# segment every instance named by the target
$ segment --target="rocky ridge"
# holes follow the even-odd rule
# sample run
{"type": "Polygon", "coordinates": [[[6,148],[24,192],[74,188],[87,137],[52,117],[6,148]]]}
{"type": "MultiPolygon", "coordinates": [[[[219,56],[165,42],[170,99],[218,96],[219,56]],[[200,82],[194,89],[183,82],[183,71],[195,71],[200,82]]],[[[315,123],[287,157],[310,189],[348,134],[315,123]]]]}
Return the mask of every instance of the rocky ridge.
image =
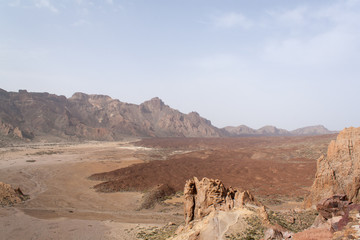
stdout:
{"type": "Polygon", "coordinates": [[[221,130],[211,125],[211,122],[201,117],[198,113],[194,112],[188,114],[184,114],[164,104],[164,102],[158,98],[154,98],[139,105],[125,103],[104,95],[90,95],[82,93],[76,93],[70,98],[47,93],[32,93],[22,89],[18,92],[10,92],[0,89],[0,133],[3,135],[15,135],[18,137],[31,139],[35,137],[40,138],[63,138],[73,140],[83,139],[90,140],[116,140],[127,137],[218,137],[223,135],[221,130]]]}

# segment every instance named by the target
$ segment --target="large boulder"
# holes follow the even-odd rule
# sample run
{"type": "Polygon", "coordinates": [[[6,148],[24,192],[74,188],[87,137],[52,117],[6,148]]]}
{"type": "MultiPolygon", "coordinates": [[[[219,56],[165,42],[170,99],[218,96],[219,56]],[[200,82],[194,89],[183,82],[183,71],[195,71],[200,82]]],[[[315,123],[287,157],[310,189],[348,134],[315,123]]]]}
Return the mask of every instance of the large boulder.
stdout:
{"type": "Polygon", "coordinates": [[[339,133],[336,140],[332,141],[329,145],[327,155],[319,158],[317,162],[317,170],[314,182],[311,188],[309,196],[305,200],[305,207],[309,207],[313,206],[322,199],[330,197],[334,195],[344,195],[348,196],[348,200],[352,202],[360,202],[360,196],[359,192],[360,188],[360,160],[359,156],[360,148],[360,128],[355,128],[351,127],[345,129],[339,133]]]}

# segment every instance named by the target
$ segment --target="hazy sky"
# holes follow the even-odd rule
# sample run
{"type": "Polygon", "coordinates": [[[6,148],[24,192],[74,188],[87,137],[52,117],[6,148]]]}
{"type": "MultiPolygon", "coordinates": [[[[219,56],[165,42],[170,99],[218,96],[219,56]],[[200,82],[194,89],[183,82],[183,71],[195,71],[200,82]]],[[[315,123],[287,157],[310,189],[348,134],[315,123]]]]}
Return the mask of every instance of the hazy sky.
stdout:
{"type": "Polygon", "coordinates": [[[157,95],[168,105],[185,113],[195,111],[212,122],[217,127],[245,125],[255,128],[272,125],[290,130],[305,126],[321,124],[332,130],[338,130],[350,126],[360,126],[360,112],[358,106],[360,102],[360,0],[310,0],[306,1],[270,0],[93,0],[0,0],[0,87],[8,91],[24,90],[40,92],[48,92],[69,97],[75,92],[108,95],[121,101],[138,104],[157,95]]]}

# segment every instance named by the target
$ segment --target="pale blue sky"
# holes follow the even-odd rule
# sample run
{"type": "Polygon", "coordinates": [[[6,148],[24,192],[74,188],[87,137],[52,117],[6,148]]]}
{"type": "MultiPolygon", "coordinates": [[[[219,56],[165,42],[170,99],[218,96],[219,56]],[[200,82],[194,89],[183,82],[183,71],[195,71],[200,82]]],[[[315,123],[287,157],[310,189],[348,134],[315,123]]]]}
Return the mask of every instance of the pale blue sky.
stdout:
{"type": "Polygon", "coordinates": [[[25,88],[29,91],[46,92],[69,96],[78,91],[93,94],[105,94],[122,101],[138,104],[158,95],[168,105],[185,113],[196,111],[218,127],[244,124],[254,128],[271,125],[290,130],[305,126],[321,124],[332,130],[338,130],[350,126],[359,126],[360,114],[357,107],[360,102],[360,0],[319,0],[315,1],[263,0],[222,0],[63,0],[0,0],[0,87],[10,92],[25,88]]]}

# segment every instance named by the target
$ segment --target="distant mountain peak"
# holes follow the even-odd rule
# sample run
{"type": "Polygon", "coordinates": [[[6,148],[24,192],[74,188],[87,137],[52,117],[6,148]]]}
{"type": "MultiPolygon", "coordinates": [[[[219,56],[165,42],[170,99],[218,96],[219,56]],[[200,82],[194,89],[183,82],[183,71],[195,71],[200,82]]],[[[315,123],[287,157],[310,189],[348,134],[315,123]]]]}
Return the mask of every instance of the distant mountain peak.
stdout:
{"type": "Polygon", "coordinates": [[[145,106],[148,110],[153,111],[160,111],[164,109],[164,107],[168,107],[167,106],[159,97],[155,97],[151,99],[147,101],[146,101],[139,106],[145,106]]]}
{"type": "Polygon", "coordinates": [[[87,94],[80,92],[75,92],[70,98],[70,99],[75,100],[82,100],[88,98],[88,94],[87,94]]]}
{"type": "Polygon", "coordinates": [[[337,132],[335,131],[330,131],[322,125],[308,126],[309,127],[300,128],[292,131],[284,130],[286,129],[281,129],[271,125],[267,125],[256,130],[246,126],[247,125],[241,125],[237,127],[235,127],[229,126],[222,129],[225,131],[231,136],[289,136],[312,135],[317,135],[332,134],[337,132]]]}
{"type": "Polygon", "coordinates": [[[313,125],[315,126],[310,126],[296,129],[290,132],[295,135],[316,135],[327,134],[336,133],[336,131],[331,131],[327,129],[327,128],[322,125],[313,125]]]}

